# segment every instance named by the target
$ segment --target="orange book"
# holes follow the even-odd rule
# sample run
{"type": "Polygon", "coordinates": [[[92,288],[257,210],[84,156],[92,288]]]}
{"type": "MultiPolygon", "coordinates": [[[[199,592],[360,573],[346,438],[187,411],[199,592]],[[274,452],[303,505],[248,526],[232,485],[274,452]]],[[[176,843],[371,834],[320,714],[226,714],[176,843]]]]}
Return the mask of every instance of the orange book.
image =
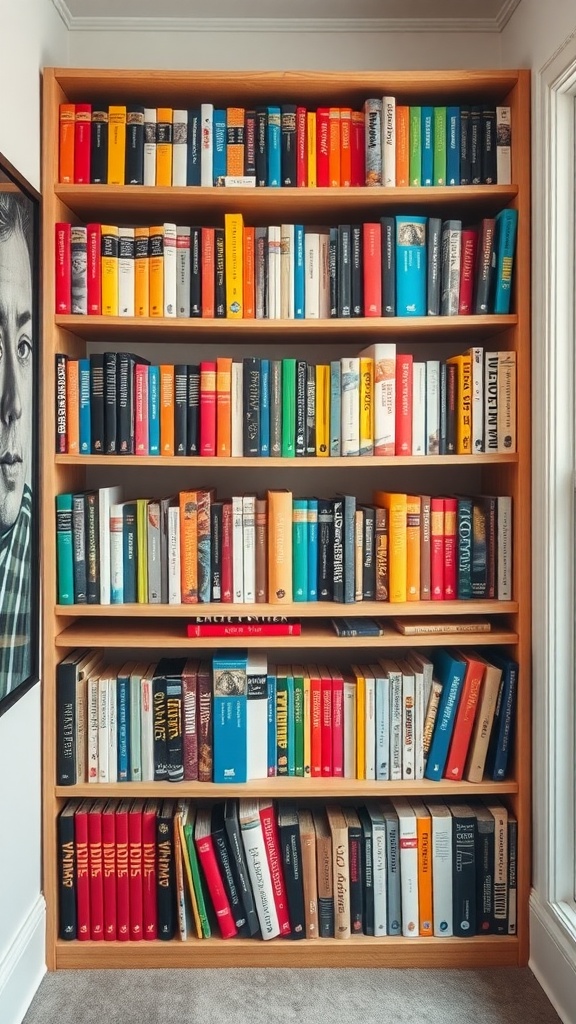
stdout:
{"type": "Polygon", "coordinates": [[[472,363],[471,356],[468,352],[463,354],[450,357],[447,363],[456,365],[457,371],[456,378],[456,455],[467,455],[472,454],[472,363]]]}
{"type": "Polygon", "coordinates": [[[406,506],[407,513],[406,530],[406,544],[407,548],[406,561],[407,590],[406,597],[407,601],[420,601],[420,561],[421,539],[421,501],[419,496],[408,495],[406,506]]]}
{"type": "Polygon", "coordinates": [[[157,108],[156,142],[156,186],[172,186],[173,130],[173,108],[157,108]]]}
{"type": "Polygon", "coordinates": [[[215,314],[215,228],[202,227],[201,232],[202,243],[201,248],[201,306],[203,318],[214,318],[215,314]]]}
{"type": "Polygon", "coordinates": [[[164,225],[150,227],[149,232],[149,313],[150,317],[162,317],[164,313],[164,225]]]}
{"type": "Polygon", "coordinates": [[[340,108],[329,108],[329,126],[328,149],[328,182],[331,187],[339,187],[341,183],[341,174],[340,155],[341,141],[340,108]]]}
{"type": "Polygon", "coordinates": [[[227,357],[218,357],[216,361],[216,455],[224,457],[231,457],[231,385],[232,359],[227,357]]]}
{"type": "Polygon", "coordinates": [[[239,176],[244,175],[244,163],[245,143],[244,139],[245,123],[245,108],[228,107],[226,119],[227,133],[226,160],[226,175],[239,176]]]}
{"type": "Polygon", "coordinates": [[[183,604],[198,604],[198,491],[185,491],[179,493],[180,523],[180,554],[181,576],[181,599],[183,604]]]}
{"type": "Polygon", "coordinates": [[[160,365],[160,455],[165,456],[175,456],[175,429],[174,425],[175,403],[175,388],[174,365],[160,365]]]}
{"type": "Polygon", "coordinates": [[[417,839],[418,873],[418,901],[419,935],[424,936],[433,936],[433,903],[432,880],[432,846],[431,817],[427,808],[421,800],[413,799],[411,803],[416,817],[417,839]]]}
{"type": "Polygon", "coordinates": [[[66,406],[68,441],[68,454],[79,454],[79,361],[74,359],[68,359],[66,365],[66,406]]]}
{"type": "Polygon", "coordinates": [[[61,103],[59,109],[59,183],[74,184],[74,154],[75,132],[75,103],[61,103]]]}
{"type": "Polygon", "coordinates": [[[254,256],[255,246],[255,227],[244,227],[243,279],[243,318],[255,318],[255,260],[254,256]]]}
{"type": "Polygon", "coordinates": [[[351,124],[352,112],[350,108],[340,108],[340,185],[346,187],[350,187],[352,175],[351,150],[351,124]]]}
{"type": "Polygon", "coordinates": [[[405,106],[396,106],[396,185],[399,187],[405,187],[409,185],[409,107],[405,106]]]}
{"type": "Polygon", "coordinates": [[[292,522],[293,517],[292,494],[289,490],[269,490],[267,494],[268,508],[268,583],[269,601],[273,604],[284,604],[292,602],[292,522]]]}
{"type": "Polygon", "coordinates": [[[373,503],[388,510],[389,595],[390,602],[403,603],[407,601],[407,495],[395,493],[376,491],[373,495],[373,503]]]}
{"type": "Polygon", "coordinates": [[[466,762],[478,706],[482,684],[486,669],[485,661],[476,657],[475,651],[455,650],[455,655],[462,661],[466,661],[466,669],[460,697],[444,772],[444,778],[457,781],[462,779],[466,762]]]}

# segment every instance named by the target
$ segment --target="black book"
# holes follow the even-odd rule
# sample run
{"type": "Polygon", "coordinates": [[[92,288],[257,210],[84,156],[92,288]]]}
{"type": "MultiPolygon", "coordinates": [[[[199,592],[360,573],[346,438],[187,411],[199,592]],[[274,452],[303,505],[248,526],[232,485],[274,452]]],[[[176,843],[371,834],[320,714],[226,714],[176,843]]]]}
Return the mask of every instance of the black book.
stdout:
{"type": "Polygon", "coordinates": [[[123,587],[124,603],[137,603],[137,506],[135,501],[127,501],[122,504],[123,522],[122,536],[123,540],[123,587]]]}
{"type": "Polygon", "coordinates": [[[477,266],[474,301],[474,314],[484,314],[490,312],[493,280],[495,271],[493,258],[495,237],[495,218],[486,218],[482,220],[479,234],[477,254],[477,266]]]}
{"type": "Polygon", "coordinates": [[[348,826],[349,881],[350,913],[350,929],[352,934],[363,934],[363,921],[364,917],[363,898],[362,847],[363,837],[363,830],[357,813],[352,807],[344,807],[343,810],[348,826]]]}
{"type": "MultiPolygon", "coordinates": [[[[156,675],[163,679],[163,691],[165,695],[166,771],[165,777],[171,782],[181,782],[184,777],[182,725],[182,676],[186,662],[186,658],[162,658],[156,668],[154,678],[154,701],[156,697],[156,675]]],[[[156,742],[156,704],[154,710],[154,734],[156,742]]]]}
{"type": "Polygon", "coordinates": [[[470,114],[470,184],[480,184],[482,180],[482,106],[475,105],[471,107],[470,114]]]}
{"type": "Polygon", "coordinates": [[[215,228],[215,235],[215,314],[216,318],[226,318],[226,312],[225,273],[225,234],[223,228],[215,228]]]}
{"type": "Polygon", "coordinates": [[[297,154],[296,147],[296,104],[281,104],[281,182],[282,186],[296,187],[296,175],[297,154]]]}
{"type": "Polygon", "coordinates": [[[200,186],[201,182],[201,133],[200,110],[199,108],[188,110],[187,127],[187,186],[200,186]]]}
{"type": "Polygon", "coordinates": [[[86,555],[87,577],[87,604],[100,604],[100,553],[99,530],[99,500],[97,491],[86,492],[86,555]]]}
{"type": "MultiPolygon", "coordinates": [[[[103,454],[105,449],[104,406],[104,357],[102,353],[90,355],[90,410],[91,454],[103,454]]],[[[58,368],[57,370],[57,381],[58,379],[58,368]]]]}
{"type": "Polygon", "coordinates": [[[338,227],[331,227],[329,233],[329,292],[330,314],[330,318],[337,318],[338,314],[338,227]]]}
{"type": "Polygon", "coordinates": [[[487,105],[482,108],[482,126],[481,175],[482,183],[487,184],[497,184],[497,168],[496,159],[497,155],[496,124],[496,111],[494,106],[487,105]]]}
{"type": "Polygon", "coordinates": [[[76,892],[77,885],[76,874],[76,853],[74,831],[74,814],[79,801],[68,801],[60,813],[57,821],[58,843],[58,882],[59,904],[59,923],[58,930],[59,938],[65,940],[73,940],[77,938],[76,892]]]}
{"type": "Polygon", "coordinates": [[[158,937],[163,940],[170,940],[174,938],[176,927],[176,889],[174,835],[174,814],[175,800],[163,800],[156,822],[156,853],[158,937]]]}
{"type": "Polygon", "coordinates": [[[155,669],[152,688],[153,694],[154,776],[154,781],[167,781],[168,777],[167,750],[167,711],[166,680],[160,669],[160,662],[155,669]]]}
{"type": "Polygon", "coordinates": [[[509,814],[508,821],[508,934],[516,934],[517,930],[517,822],[516,818],[509,814]]]}
{"type": "Polygon", "coordinates": [[[307,364],[306,405],[306,455],[311,456],[316,456],[316,428],[315,424],[316,414],[316,369],[315,365],[307,364]]]}
{"type": "Polygon", "coordinates": [[[255,112],[255,150],[256,186],[266,186],[268,178],[267,159],[267,135],[268,115],[266,107],[258,107],[255,112]]]}
{"type": "Polygon", "coordinates": [[[450,807],[452,816],[453,858],[453,932],[455,936],[464,937],[474,936],[476,932],[476,843],[477,827],[476,816],[470,807],[463,803],[453,803],[450,807]]]}
{"type": "Polygon", "coordinates": [[[55,368],[56,376],[56,454],[66,454],[68,446],[67,429],[67,366],[68,356],[59,352],[55,358],[56,364],[55,368]]]}
{"type": "Polygon", "coordinates": [[[352,317],[362,317],[364,313],[363,276],[362,228],[362,225],[353,225],[351,229],[351,295],[352,317]]]}
{"type": "Polygon", "coordinates": [[[223,501],[216,501],[211,503],[210,508],[210,546],[211,568],[211,602],[222,602],[222,531],[223,501]]]}
{"type": "Polygon", "coordinates": [[[136,359],[132,354],[120,351],[117,355],[117,450],[118,454],[134,455],[134,370],[136,359]]]}
{"type": "Polygon", "coordinates": [[[278,825],[284,878],[288,907],[292,939],[306,939],[306,927],[301,844],[298,814],[295,806],[291,804],[282,802],[278,808],[278,825]]]}
{"type": "Polygon", "coordinates": [[[441,278],[441,272],[442,268],[441,253],[442,222],[440,218],[430,217],[428,221],[427,276],[427,315],[436,316],[440,315],[441,278]]]}
{"type": "Polygon", "coordinates": [[[105,454],[115,454],[117,450],[117,352],[105,352],[104,357],[104,400],[105,454]]]}
{"type": "Polygon", "coordinates": [[[333,600],[333,577],[334,517],[333,501],[328,499],[319,499],[318,504],[318,601],[333,600]]]}
{"type": "Polygon", "coordinates": [[[57,739],[56,764],[56,785],[75,785],[77,781],[76,734],[76,691],[79,675],[86,652],[81,649],[73,652],[57,665],[56,674],[56,717],[57,739]]]}
{"type": "Polygon", "coordinates": [[[494,875],[495,861],[495,826],[494,817],[487,808],[479,804],[474,806],[477,824],[475,860],[476,864],[476,931],[478,935],[492,933],[494,929],[493,910],[494,875]]]}
{"type": "Polygon", "coordinates": [[[395,232],[395,218],[391,216],[380,217],[381,229],[382,261],[382,311],[384,317],[396,315],[396,255],[395,232]]]}
{"type": "Polygon", "coordinates": [[[143,185],[144,179],[144,107],[137,104],[128,104],[126,112],[126,145],[125,168],[125,184],[130,185],[143,185]]]}
{"type": "Polygon", "coordinates": [[[188,365],[187,372],[187,455],[199,455],[200,437],[199,425],[200,395],[200,369],[199,365],[188,365]]]}
{"type": "Polygon", "coordinates": [[[342,497],[337,497],[332,501],[333,509],[333,551],[332,562],[333,570],[332,581],[333,585],[332,592],[332,600],[338,602],[344,602],[344,501],[342,497]]]}
{"type": "Polygon", "coordinates": [[[306,456],[306,407],[307,385],[307,363],[303,360],[296,360],[296,385],[295,408],[296,417],[295,440],[295,456],[306,456]]]}
{"type": "Polygon", "coordinates": [[[201,294],[201,265],[202,259],[201,236],[201,227],[191,227],[190,252],[190,313],[191,317],[201,317],[202,313],[201,294]]]}
{"type": "Polygon", "coordinates": [[[258,917],[255,905],[246,862],[238,815],[237,801],[233,799],[226,799],[224,806],[224,821],[229,847],[232,857],[232,867],[233,873],[237,880],[237,886],[244,909],[247,931],[250,936],[257,936],[260,930],[258,917]]]}
{"type": "Polygon", "coordinates": [[[352,301],[351,286],[352,271],[351,266],[351,225],[338,225],[338,317],[347,318],[351,316],[351,305],[352,301]]]}
{"type": "Polygon", "coordinates": [[[86,544],[85,503],[85,497],[84,493],[73,494],[72,526],[73,534],[73,548],[74,590],[74,604],[87,604],[86,544]]]}
{"type": "Polygon", "coordinates": [[[372,937],[375,933],[374,891],[372,823],[369,813],[365,807],[359,807],[357,811],[362,831],[361,855],[362,869],[363,905],[364,913],[363,917],[364,933],[372,937]]]}
{"type": "Polygon", "coordinates": [[[108,166],[108,108],[94,104],[92,109],[91,136],[90,167],[91,175],[90,179],[92,184],[107,184],[108,166]]]}
{"type": "Polygon", "coordinates": [[[470,140],[470,106],[466,105],[460,107],[460,185],[469,185],[471,182],[470,140]]]}
{"type": "Polygon", "coordinates": [[[260,450],[260,357],[244,357],[243,362],[243,452],[244,456],[259,456],[260,450]]]}
{"type": "Polygon", "coordinates": [[[245,141],[244,172],[245,176],[256,177],[256,112],[253,110],[246,110],[245,115],[245,141]]]}
{"type": "Polygon", "coordinates": [[[375,508],[368,506],[363,506],[363,571],[362,584],[363,600],[375,600],[376,571],[375,550],[375,508]]]}
{"type": "Polygon", "coordinates": [[[457,369],[455,364],[447,362],[446,367],[446,450],[445,454],[452,455],[456,453],[456,404],[457,382],[457,369]]]}
{"type": "Polygon", "coordinates": [[[174,370],[174,393],[175,397],[174,408],[174,451],[176,456],[185,456],[187,453],[187,416],[188,394],[188,368],[186,365],[176,364],[174,370]]]}
{"type": "Polygon", "coordinates": [[[233,920],[240,936],[247,936],[251,934],[248,928],[246,915],[242,898],[233,870],[233,860],[228,842],[224,814],[224,805],[220,802],[212,806],[211,819],[211,834],[215,853],[220,869],[220,873],[229,904],[233,920]]]}

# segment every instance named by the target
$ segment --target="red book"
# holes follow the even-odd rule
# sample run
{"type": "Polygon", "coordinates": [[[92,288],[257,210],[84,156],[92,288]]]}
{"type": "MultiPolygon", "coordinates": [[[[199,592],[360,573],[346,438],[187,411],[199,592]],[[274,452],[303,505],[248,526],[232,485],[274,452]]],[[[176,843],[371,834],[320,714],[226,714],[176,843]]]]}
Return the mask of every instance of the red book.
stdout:
{"type": "Polygon", "coordinates": [[[201,309],[203,318],[215,318],[215,228],[201,227],[201,309]]]}
{"type": "Polygon", "coordinates": [[[395,455],[412,455],[412,417],[413,395],[413,356],[409,354],[397,354],[396,361],[396,376],[395,455]]]}
{"type": "Polygon", "coordinates": [[[129,864],[129,906],[130,940],[141,940],[143,936],[143,884],[142,861],[142,814],[145,800],[137,799],[132,802],[128,816],[129,864]]]}
{"type": "Polygon", "coordinates": [[[282,636],[301,635],[301,623],[203,623],[199,624],[187,624],[187,637],[254,636],[282,636]]]}
{"type": "Polygon", "coordinates": [[[88,815],[88,833],[89,855],[90,887],[90,936],[92,940],[104,940],[104,910],[103,877],[102,826],[102,814],[105,804],[105,800],[97,800],[92,803],[88,815]]]}
{"type": "Polygon", "coordinates": [[[476,258],[478,235],[477,231],[472,229],[462,230],[461,237],[461,267],[459,301],[459,307],[458,311],[460,315],[470,315],[473,311],[474,286],[476,269],[476,258]]]}
{"type": "Polygon", "coordinates": [[[200,362],[200,456],[211,457],[216,456],[216,362],[200,362]]]}
{"type": "Polygon", "coordinates": [[[286,890],[282,867],[282,857],[276,818],[272,802],[264,799],[259,801],[259,813],[270,873],[275,903],[281,935],[290,935],[291,931],[286,890]]]}
{"type": "Polygon", "coordinates": [[[343,678],[341,672],[337,669],[331,668],[332,678],[332,776],[342,778],[344,774],[344,734],[343,711],[343,678]]]}
{"type": "Polygon", "coordinates": [[[353,111],[351,117],[351,183],[352,187],[361,187],[365,185],[365,120],[363,111],[353,111]]]}
{"type": "Polygon", "coordinates": [[[431,600],[444,600],[444,567],[445,563],[444,554],[444,498],[431,498],[431,505],[431,600]]]}
{"type": "Polygon", "coordinates": [[[131,800],[122,800],[117,804],[115,825],[116,839],[116,889],[117,911],[117,938],[121,941],[128,941],[130,937],[130,924],[129,903],[130,891],[129,868],[129,833],[128,818],[131,800]]]}
{"type": "Polygon", "coordinates": [[[310,685],[311,693],[310,698],[311,712],[310,716],[311,736],[311,777],[322,777],[322,691],[321,678],[317,666],[313,666],[310,670],[310,685]]]}
{"type": "Polygon", "coordinates": [[[381,223],[363,223],[364,299],[364,316],[369,317],[382,317],[382,265],[381,242],[381,223]]]}
{"type": "Polygon", "coordinates": [[[195,844],[199,859],[215,913],[222,938],[230,938],[237,934],[237,929],[234,921],[224,883],[222,879],[210,829],[211,812],[209,808],[201,808],[197,813],[195,828],[195,844]]]}
{"type": "Polygon", "coordinates": [[[457,516],[458,504],[456,498],[444,498],[444,588],[443,595],[445,600],[454,600],[458,597],[457,576],[457,516]]]}
{"type": "Polygon", "coordinates": [[[97,223],[88,223],[87,228],[87,309],[88,315],[101,315],[102,310],[101,305],[101,225],[97,223]]]}
{"type": "Polygon", "coordinates": [[[142,818],[142,880],[143,902],[143,938],[150,941],[158,938],[157,919],[157,883],[156,860],[156,820],[160,805],[159,801],[150,798],[144,804],[142,818]]]}
{"type": "Polygon", "coordinates": [[[104,807],[102,814],[102,837],[103,871],[104,925],[104,939],[108,941],[115,941],[117,937],[116,879],[116,853],[115,816],[116,800],[109,800],[104,807]]]}
{"type": "Polygon", "coordinates": [[[486,667],[486,663],[477,659],[473,651],[469,653],[459,649],[455,653],[458,658],[466,662],[466,669],[454,725],[447,759],[444,771],[444,777],[451,780],[458,780],[462,779],[476,714],[479,697],[486,667]]]}
{"type": "Polygon", "coordinates": [[[198,781],[198,741],[197,718],[197,690],[198,662],[188,659],[185,664],[182,675],[182,721],[184,781],[198,781]]]}
{"type": "Polygon", "coordinates": [[[74,819],[74,828],[77,875],[76,881],[77,887],[77,935],[79,940],[85,941],[91,939],[90,914],[90,876],[88,830],[88,813],[92,801],[88,798],[80,804],[75,812],[74,819]]]}
{"type": "Polygon", "coordinates": [[[321,757],[322,777],[332,777],[333,772],[332,757],[332,679],[330,671],[326,666],[319,666],[321,685],[321,757]]]}
{"type": "Polygon", "coordinates": [[[71,313],[71,223],[59,222],[55,226],[55,306],[56,314],[66,315],[71,313]]]}
{"type": "Polygon", "coordinates": [[[90,170],[91,148],[91,125],[92,111],[91,104],[83,103],[76,103],[75,108],[74,166],[74,184],[90,184],[91,179],[90,170]]]}
{"type": "Polygon", "coordinates": [[[298,106],[296,112],[296,157],[297,161],[296,172],[296,181],[297,187],[307,187],[307,111],[305,107],[298,106]]]}
{"type": "Polygon", "coordinates": [[[197,717],[198,729],[198,781],[203,782],[212,782],[213,751],[212,732],[212,680],[211,661],[201,661],[199,666],[197,683],[198,705],[197,717]]]}
{"type": "Polygon", "coordinates": [[[316,117],[317,144],[316,149],[317,171],[317,187],[329,187],[329,108],[322,107],[317,109],[316,117]]]}
{"type": "Polygon", "coordinates": [[[148,364],[136,363],[134,371],[134,410],[135,454],[141,456],[147,456],[149,452],[149,422],[148,399],[148,364]]]}
{"type": "Polygon", "coordinates": [[[221,581],[222,603],[229,603],[233,602],[232,554],[233,534],[233,528],[232,507],[231,502],[227,501],[223,503],[222,512],[222,542],[221,565],[221,581]]]}

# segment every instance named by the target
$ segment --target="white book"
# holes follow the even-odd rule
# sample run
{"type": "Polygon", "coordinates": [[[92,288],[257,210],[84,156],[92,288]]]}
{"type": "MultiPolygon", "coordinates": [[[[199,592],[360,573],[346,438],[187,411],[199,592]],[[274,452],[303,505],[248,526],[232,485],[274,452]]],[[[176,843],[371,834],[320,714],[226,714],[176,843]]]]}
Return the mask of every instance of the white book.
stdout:
{"type": "Polygon", "coordinates": [[[392,343],[377,343],[364,348],[360,353],[361,357],[372,358],[374,367],[373,384],[374,444],[374,455],[395,455],[395,418],[396,396],[396,345],[392,343]]]}
{"type": "Polygon", "coordinates": [[[427,404],[426,387],[426,362],[413,362],[413,395],[412,418],[412,455],[423,455],[427,454],[426,408],[427,404]]]}
{"type": "Polygon", "coordinates": [[[176,317],[177,303],[177,289],[176,224],[170,223],[164,223],[164,317],[176,317]]]}
{"type": "Polygon", "coordinates": [[[262,936],[265,940],[278,936],[280,931],[266,849],[259,812],[259,804],[257,800],[239,799],[239,818],[244,851],[262,936]]]}
{"type": "Polygon", "coordinates": [[[233,362],[232,366],[231,381],[231,456],[240,458],[243,457],[243,362],[233,362]]]}
{"type": "Polygon", "coordinates": [[[320,233],[305,230],[304,240],[305,278],[305,285],[304,308],[305,319],[320,319],[320,233]]]}
{"type": "Polygon", "coordinates": [[[153,712],[153,683],[154,665],[149,665],[141,680],[141,748],[142,782],[154,782],[154,735],[153,712]]]}
{"type": "Polygon", "coordinates": [[[245,603],[256,603],[256,555],[255,532],[255,495],[244,495],[242,499],[243,554],[243,590],[245,603]]]}
{"type": "Polygon", "coordinates": [[[243,535],[243,500],[241,496],[232,496],[232,567],[233,603],[244,603],[244,567],[243,546],[244,542],[243,535]]]}
{"type": "Polygon", "coordinates": [[[123,503],[114,503],[110,508],[109,528],[110,532],[110,604],[122,604],[124,600],[123,573],[123,503]]]}
{"type": "Polygon", "coordinates": [[[433,887],[433,932],[436,937],[448,937],[453,935],[453,906],[452,883],[453,868],[452,861],[452,817],[447,806],[439,801],[427,800],[426,804],[431,815],[432,829],[432,865],[433,887]]]}
{"type": "Polygon", "coordinates": [[[118,227],[118,311],[120,316],[127,317],[134,317],[135,313],[135,235],[134,228],[126,227],[118,227]]]}
{"type": "Polygon", "coordinates": [[[499,352],[487,352],[485,356],[484,373],[484,452],[498,453],[498,374],[499,352]]]}
{"type": "Polygon", "coordinates": [[[343,687],[343,711],[344,743],[343,760],[344,778],[353,779],[357,778],[356,763],[356,681],[349,678],[344,678],[343,687]]]}
{"type": "Polygon", "coordinates": [[[281,225],[273,225],[268,227],[268,235],[267,258],[268,268],[267,291],[268,319],[281,319],[281,225]]]}
{"type": "Polygon", "coordinates": [[[168,604],[181,604],[181,570],[180,547],[180,508],[176,505],[168,507],[168,604]]]}
{"type": "Polygon", "coordinates": [[[470,349],[472,376],[472,453],[482,453],[484,449],[484,351],[482,347],[473,347],[470,349]]]}
{"type": "Polygon", "coordinates": [[[497,501],[497,600],[512,600],[512,498],[508,496],[498,496],[497,501]]]}
{"type": "Polygon", "coordinates": [[[390,697],[389,678],[381,666],[376,664],[371,666],[375,679],[375,744],[376,780],[388,780],[390,767],[390,697]]]}
{"type": "Polygon", "coordinates": [[[415,765],[414,717],[415,703],[415,682],[414,673],[410,663],[406,658],[396,662],[402,674],[402,779],[411,781],[414,777],[415,765]]]}
{"type": "Polygon", "coordinates": [[[396,99],[392,96],[383,96],[382,123],[382,158],[383,169],[382,185],[389,187],[395,187],[396,183],[396,99]]]}
{"type": "Polygon", "coordinates": [[[100,672],[98,671],[89,676],[87,687],[87,751],[88,783],[99,783],[99,682],[100,672]]]}
{"type": "Polygon", "coordinates": [[[187,182],[187,146],[188,114],[187,110],[174,109],[173,114],[173,131],[172,140],[173,144],[172,153],[172,186],[186,186],[187,182]]]}
{"type": "Polygon", "coordinates": [[[511,110],[509,106],[496,106],[496,153],[497,175],[496,181],[498,185],[512,184],[511,156],[511,110]]]}
{"type": "Polygon", "coordinates": [[[115,783],[118,781],[118,723],[117,700],[117,678],[114,670],[112,669],[108,677],[108,782],[115,783]]]}
{"type": "Polygon", "coordinates": [[[190,291],[191,257],[190,250],[191,230],[189,226],[176,226],[176,258],[177,262],[176,277],[176,316],[180,318],[190,318],[190,291]]]}
{"type": "Polygon", "coordinates": [[[109,680],[107,671],[103,671],[98,680],[98,783],[105,783],[109,781],[109,771],[108,767],[109,753],[109,680]]]}
{"type": "Polygon", "coordinates": [[[380,664],[387,675],[389,680],[390,708],[390,762],[389,777],[391,781],[402,780],[402,673],[397,663],[388,659],[381,659],[380,664]]]}
{"type": "Polygon", "coordinates": [[[330,319],[330,240],[329,231],[322,230],[318,233],[319,241],[319,319],[330,319]]]}
{"type": "Polygon", "coordinates": [[[392,798],[392,803],[398,816],[399,828],[399,854],[401,885],[402,933],[405,937],[418,937],[419,933],[418,874],[418,860],[416,816],[410,802],[404,798],[392,798]]]}
{"type": "Polygon", "coordinates": [[[156,108],[144,108],[144,167],[143,182],[145,186],[156,186],[156,133],[157,113],[156,108]]]}
{"type": "Polygon", "coordinates": [[[376,777],[376,763],[375,750],[376,746],[375,727],[375,678],[370,667],[367,666],[363,668],[365,684],[365,778],[373,781],[376,777]]]}
{"type": "Polygon", "coordinates": [[[213,187],[214,183],[213,178],[213,126],[214,106],[210,103],[202,103],[200,108],[201,132],[200,168],[201,174],[201,186],[206,187],[213,187]]]}
{"type": "Polygon", "coordinates": [[[267,727],[268,717],[267,682],[268,665],[266,651],[248,649],[247,657],[247,780],[266,778],[268,774],[267,727]]]}
{"type": "Polygon", "coordinates": [[[516,353],[512,351],[500,351],[498,355],[498,405],[497,424],[498,452],[507,453],[516,451],[516,353]]]}
{"type": "Polygon", "coordinates": [[[504,805],[493,799],[485,799],[487,810],[494,820],[494,855],[493,902],[493,911],[495,922],[503,923],[505,932],[507,928],[508,908],[508,812],[504,805]]]}
{"type": "Polygon", "coordinates": [[[360,357],[341,357],[341,452],[343,456],[359,456],[360,452],[360,357]]]}
{"type": "Polygon", "coordinates": [[[422,663],[409,652],[406,659],[414,674],[414,779],[421,780],[424,776],[424,750],[423,743],[424,721],[426,706],[424,698],[424,669],[422,663]]]}
{"type": "Polygon", "coordinates": [[[386,827],[384,817],[379,807],[371,802],[367,802],[366,807],[371,820],[372,828],[372,878],[374,910],[374,936],[383,936],[387,934],[387,869],[386,846],[386,827]]]}
{"type": "Polygon", "coordinates": [[[426,446],[425,455],[439,455],[440,428],[440,364],[438,360],[427,360],[426,365],[426,446]]]}
{"type": "Polygon", "coordinates": [[[280,262],[281,284],[281,299],[280,318],[285,319],[294,319],[294,283],[295,251],[294,224],[281,224],[281,247],[280,262]]]}

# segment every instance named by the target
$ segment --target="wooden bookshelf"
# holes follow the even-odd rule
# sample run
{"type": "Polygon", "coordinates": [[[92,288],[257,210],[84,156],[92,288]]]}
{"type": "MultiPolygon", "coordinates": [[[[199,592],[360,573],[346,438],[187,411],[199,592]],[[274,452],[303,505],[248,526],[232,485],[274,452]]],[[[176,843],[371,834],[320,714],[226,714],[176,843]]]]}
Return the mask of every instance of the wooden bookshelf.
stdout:
{"type": "Polygon", "coordinates": [[[43,87],[43,402],[42,487],[44,892],[47,906],[46,956],[49,969],[247,966],[354,966],[461,967],[526,965],[529,951],[528,912],[531,872],[531,688],[530,375],[530,72],[517,70],[412,72],[193,72],[65,69],[45,69],[43,87]],[[209,799],[237,796],[284,796],[317,802],[397,795],[428,797],[502,796],[518,820],[518,935],[444,939],[355,937],[350,940],[277,941],[65,942],[58,938],[56,819],[69,797],[178,796],[209,799]],[[56,786],[56,665],[71,649],[82,646],[121,651],[206,651],[239,644],[239,638],[186,638],[185,621],[196,614],[290,615],[303,620],[300,637],[243,637],[239,645],[266,649],[326,652],[326,657],[349,663],[357,651],[418,647],[503,645],[520,662],[520,675],[512,772],[505,782],[466,783],[420,781],[389,783],[336,779],[269,779],[238,786],[157,783],[56,786]],[[492,632],[451,635],[403,636],[389,626],[382,637],[345,639],[336,636],[327,619],[350,615],[351,605],[296,603],[288,605],[56,605],[55,494],[101,484],[106,469],[123,472],[132,485],[154,469],[191,472],[193,466],[219,474],[224,488],[227,474],[240,468],[265,489],[268,471],[301,473],[303,489],[311,479],[306,471],[335,469],[350,490],[372,470],[393,490],[396,474],[411,474],[415,489],[444,487],[448,472],[453,492],[459,492],[462,474],[475,474],[478,492],[512,495],[514,560],[512,601],[420,602],[397,605],[368,602],[353,606],[353,614],[375,617],[475,615],[491,617],[492,632]],[[385,458],[221,459],[55,456],[55,352],[65,352],[76,358],[99,344],[118,349],[150,345],[275,346],[279,355],[300,344],[313,348],[322,362],[330,345],[354,351],[380,338],[452,353],[472,345],[517,351],[517,452],[509,455],[385,458]],[[442,217],[465,217],[471,224],[509,205],[520,211],[511,315],[487,316],[278,321],[54,316],[54,223],[60,221],[154,222],[155,218],[208,224],[234,209],[253,224],[285,221],[352,222],[410,210],[442,217]],[[512,107],[514,185],[431,188],[276,189],[160,188],[62,185],[57,182],[58,104],[65,101],[136,102],[186,108],[206,97],[223,106],[299,100],[306,106],[360,104],[367,96],[391,94],[404,103],[476,103],[487,100],[512,107]]]}

